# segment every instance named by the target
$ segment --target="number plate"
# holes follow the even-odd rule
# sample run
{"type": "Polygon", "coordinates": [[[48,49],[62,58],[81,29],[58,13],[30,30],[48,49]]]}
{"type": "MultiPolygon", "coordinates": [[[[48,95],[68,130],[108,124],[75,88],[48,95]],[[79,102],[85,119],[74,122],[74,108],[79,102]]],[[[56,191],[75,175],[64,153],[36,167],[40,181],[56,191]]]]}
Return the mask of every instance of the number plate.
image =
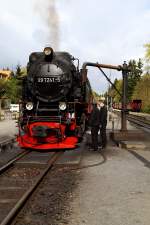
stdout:
{"type": "Polygon", "coordinates": [[[61,81],[60,77],[38,77],[37,80],[38,83],[60,83],[61,81]]]}

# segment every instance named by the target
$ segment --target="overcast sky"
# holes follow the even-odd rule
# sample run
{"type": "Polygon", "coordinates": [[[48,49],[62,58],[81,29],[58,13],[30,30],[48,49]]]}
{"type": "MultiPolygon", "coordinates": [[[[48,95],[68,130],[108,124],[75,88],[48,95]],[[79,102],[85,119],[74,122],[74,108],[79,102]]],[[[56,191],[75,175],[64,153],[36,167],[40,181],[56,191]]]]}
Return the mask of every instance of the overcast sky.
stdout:
{"type": "MultiPolygon", "coordinates": [[[[144,43],[150,42],[150,31],[149,27],[150,15],[150,0],[128,0],[124,1],[118,0],[49,0],[0,0],[0,68],[5,67],[15,68],[15,66],[19,63],[23,66],[25,66],[28,60],[28,55],[33,51],[41,51],[48,43],[57,50],[68,51],[74,56],[80,58],[81,64],[86,61],[98,62],[108,64],[113,64],[117,65],[134,58],[136,59],[144,57],[145,50],[143,47],[144,43]]],[[[89,77],[93,88],[100,93],[104,91],[108,85],[108,84],[98,71],[90,69],[89,77]]],[[[108,71],[108,75],[113,79],[117,76],[114,72],[108,71]]]]}

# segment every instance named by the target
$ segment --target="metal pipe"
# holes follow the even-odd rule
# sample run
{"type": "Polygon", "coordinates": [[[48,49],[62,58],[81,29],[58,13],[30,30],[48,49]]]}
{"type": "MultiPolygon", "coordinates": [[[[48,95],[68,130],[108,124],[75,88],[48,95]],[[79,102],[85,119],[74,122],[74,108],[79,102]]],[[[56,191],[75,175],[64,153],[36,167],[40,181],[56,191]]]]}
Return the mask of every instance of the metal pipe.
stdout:
{"type": "Polygon", "coordinates": [[[84,64],[83,62],[82,68],[83,70],[86,69],[87,66],[90,66],[100,68],[112,69],[120,71],[123,69],[121,65],[117,66],[105,64],[94,63],[90,62],[85,62],[84,64]]]}
{"type": "Polygon", "coordinates": [[[123,95],[122,96],[122,103],[121,118],[121,130],[122,132],[126,132],[127,130],[127,120],[126,116],[127,110],[127,81],[128,69],[127,71],[128,66],[127,66],[126,62],[124,62],[123,67],[124,69],[122,71],[123,82],[122,87],[122,91],[123,95]]]}

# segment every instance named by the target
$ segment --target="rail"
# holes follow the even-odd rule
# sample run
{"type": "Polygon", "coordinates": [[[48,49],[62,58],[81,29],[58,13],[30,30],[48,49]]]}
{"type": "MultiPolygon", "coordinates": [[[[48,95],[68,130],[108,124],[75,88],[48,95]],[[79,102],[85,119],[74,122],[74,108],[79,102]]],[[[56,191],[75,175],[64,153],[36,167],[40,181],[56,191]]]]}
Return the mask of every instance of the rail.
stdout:
{"type": "Polygon", "coordinates": [[[141,128],[145,128],[150,131],[150,121],[142,117],[130,114],[128,114],[127,117],[128,121],[129,121],[141,127],[141,128]]]}
{"type": "Polygon", "coordinates": [[[14,137],[6,136],[1,136],[0,139],[0,153],[2,150],[2,148],[8,145],[12,145],[14,143],[15,139],[14,137]]]}
{"type": "Polygon", "coordinates": [[[12,159],[4,165],[1,167],[0,168],[0,175],[3,173],[12,166],[14,166],[12,165],[27,154],[29,154],[29,151],[26,150],[24,151],[18,155],[14,158],[12,159]]]}
{"type": "MultiPolygon", "coordinates": [[[[150,131],[150,116],[142,115],[139,113],[136,114],[131,112],[132,113],[128,112],[130,113],[127,113],[127,120],[132,123],[138,126],[138,127],[146,129],[146,131],[150,131]]],[[[119,116],[121,115],[121,111],[119,110],[113,110],[113,112],[117,114],[119,116]]]]}
{"type": "Polygon", "coordinates": [[[46,165],[46,166],[40,173],[36,178],[32,185],[27,189],[26,187],[26,189],[22,195],[18,199],[14,205],[9,211],[5,217],[0,223],[2,225],[7,225],[13,222],[17,216],[17,215],[23,206],[37,188],[42,181],[46,175],[50,170],[54,164],[57,159],[64,153],[62,152],[56,152],[52,154],[49,160],[46,165]]]}

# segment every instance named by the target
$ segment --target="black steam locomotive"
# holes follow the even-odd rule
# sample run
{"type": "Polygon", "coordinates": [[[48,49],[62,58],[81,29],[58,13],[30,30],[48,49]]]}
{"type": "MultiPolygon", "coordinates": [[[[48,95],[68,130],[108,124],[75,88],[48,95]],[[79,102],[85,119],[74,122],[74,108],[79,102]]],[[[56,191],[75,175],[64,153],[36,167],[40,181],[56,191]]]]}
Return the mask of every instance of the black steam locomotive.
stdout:
{"type": "Polygon", "coordinates": [[[24,148],[45,150],[54,149],[71,149],[75,147],[78,141],[83,135],[86,125],[87,116],[90,112],[90,110],[93,99],[91,88],[89,81],[83,76],[82,71],[79,71],[79,60],[73,57],[68,52],[54,52],[52,48],[46,47],[43,52],[35,52],[30,55],[27,67],[27,76],[23,81],[22,102],[21,100],[20,109],[19,130],[18,141],[19,145],[24,148]],[[75,65],[75,61],[77,61],[77,65],[75,65]]]}

